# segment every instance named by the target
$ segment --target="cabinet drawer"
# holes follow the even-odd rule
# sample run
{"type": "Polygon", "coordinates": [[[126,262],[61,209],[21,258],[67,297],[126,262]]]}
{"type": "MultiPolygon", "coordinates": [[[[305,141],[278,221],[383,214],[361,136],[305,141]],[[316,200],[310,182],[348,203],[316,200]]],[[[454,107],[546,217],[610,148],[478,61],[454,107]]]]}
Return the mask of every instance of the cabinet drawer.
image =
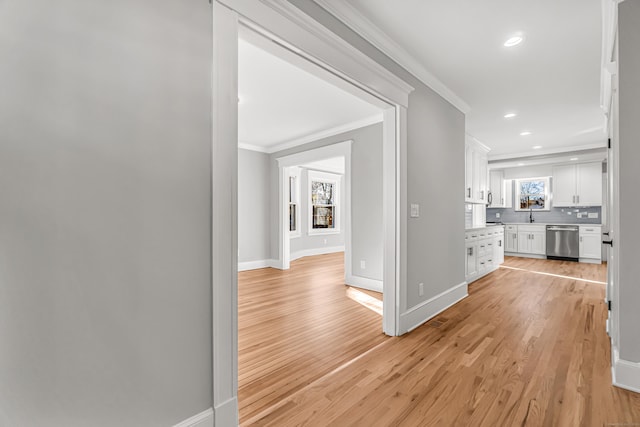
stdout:
{"type": "Polygon", "coordinates": [[[579,233],[582,234],[598,234],[598,236],[601,232],[601,227],[599,226],[580,226],[579,229],[579,233]]]}
{"type": "Polygon", "coordinates": [[[517,231],[517,227],[519,226],[516,225],[508,225],[505,227],[507,231],[517,231]]]}

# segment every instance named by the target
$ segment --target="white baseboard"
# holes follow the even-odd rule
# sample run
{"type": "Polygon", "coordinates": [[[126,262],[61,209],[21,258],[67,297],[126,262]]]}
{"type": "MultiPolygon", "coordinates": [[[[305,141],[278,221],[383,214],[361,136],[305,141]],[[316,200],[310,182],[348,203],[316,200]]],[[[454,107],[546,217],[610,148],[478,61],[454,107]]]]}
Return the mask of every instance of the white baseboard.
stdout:
{"type": "Polygon", "coordinates": [[[383,281],[379,280],[362,277],[360,276],[349,275],[345,277],[346,284],[354,287],[382,293],[383,291],[383,281]]]}
{"type": "Polygon", "coordinates": [[[602,261],[600,259],[584,258],[579,258],[579,262],[582,263],[601,264],[602,264],[602,261]]]}
{"type": "Polygon", "coordinates": [[[612,381],[614,386],[618,387],[638,393],[640,393],[640,363],[627,361],[627,360],[620,359],[618,349],[613,347],[613,349],[612,381]]]}
{"type": "Polygon", "coordinates": [[[542,259],[546,259],[546,255],[530,254],[523,253],[519,253],[505,252],[504,255],[506,256],[510,256],[527,258],[542,259]]]}
{"type": "Polygon", "coordinates": [[[185,420],[179,423],[174,425],[173,427],[214,427],[214,413],[212,408],[210,408],[185,420]]]}
{"type": "Polygon", "coordinates": [[[416,328],[435,316],[458,302],[468,296],[467,281],[453,287],[407,311],[400,316],[400,335],[410,331],[416,328]]]}
{"type": "Polygon", "coordinates": [[[238,271],[244,271],[264,268],[273,267],[278,263],[278,260],[267,259],[265,260],[261,260],[242,262],[238,262],[238,271]]]}
{"type": "Polygon", "coordinates": [[[323,247],[307,249],[301,250],[296,252],[292,252],[291,255],[290,260],[293,261],[302,257],[318,255],[334,253],[339,252],[345,252],[345,246],[335,246],[333,247],[323,247]]]}
{"type": "Polygon", "coordinates": [[[228,400],[217,406],[214,411],[214,426],[219,427],[236,427],[239,425],[238,412],[238,403],[237,396],[233,398],[228,400]]]}

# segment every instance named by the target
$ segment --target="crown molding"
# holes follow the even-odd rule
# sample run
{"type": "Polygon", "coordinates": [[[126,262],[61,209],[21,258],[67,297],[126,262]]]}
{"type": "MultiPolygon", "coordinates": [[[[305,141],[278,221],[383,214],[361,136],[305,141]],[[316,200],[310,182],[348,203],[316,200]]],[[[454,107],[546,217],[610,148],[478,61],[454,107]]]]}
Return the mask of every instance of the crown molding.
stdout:
{"type": "Polygon", "coordinates": [[[301,145],[337,135],[346,132],[358,129],[384,121],[382,113],[366,118],[310,134],[306,135],[302,137],[278,143],[275,145],[261,146],[240,141],[237,146],[240,148],[270,154],[289,149],[301,145]]]}
{"type": "Polygon", "coordinates": [[[607,145],[605,139],[604,141],[590,144],[552,148],[544,150],[538,150],[515,153],[494,155],[489,154],[488,159],[489,163],[495,163],[501,161],[507,161],[516,159],[523,160],[528,157],[538,157],[550,155],[569,155],[576,152],[601,149],[605,149],[607,145]]]}
{"type": "Polygon", "coordinates": [[[419,80],[461,111],[466,114],[471,110],[470,106],[460,97],[429,71],[400,45],[359,12],[351,5],[345,2],[337,2],[329,0],[313,0],[319,5],[351,29],[412,74],[419,80]]]}

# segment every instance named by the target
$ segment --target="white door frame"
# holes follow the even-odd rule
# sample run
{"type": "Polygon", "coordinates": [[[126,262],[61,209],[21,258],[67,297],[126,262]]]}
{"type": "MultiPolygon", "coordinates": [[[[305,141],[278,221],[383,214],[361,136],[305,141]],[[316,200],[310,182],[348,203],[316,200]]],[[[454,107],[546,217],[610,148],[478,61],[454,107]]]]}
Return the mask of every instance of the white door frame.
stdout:
{"type": "Polygon", "coordinates": [[[386,335],[399,335],[400,293],[400,284],[406,282],[406,149],[407,127],[406,119],[409,94],[413,91],[412,87],[285,0],[218,0],[213,2],[212,146],[212,358],[214,424],[219,425],[238,425],[237,383],[238,375],[237,332],[237,147],[238,31],[240,23],[264,35],[349,82],[393,106],[384,113],[383,165],[384,272],[383,315],[383,329],[386,335]]]}
{"type": "MultiPolygon", "coordinates": [[[[351,271],[351,252],[352,248],[351,237],[351,150],[352,140],[338,143],[277,158],[278,170],[279,207],[278,212],[279,217],[278,226],[278,239],[279,249],[278,268],[285,270],[290,268],[291,255],[290,248],[289,215],[289,204],[286,196],[289,190],[288,185],[289,168],[320,160],[338,157],[343,157],[345,161],[345,168],[340,193],[344,203],[338,208],[344,210],[343,223],[340,230],[345,232],[345,275],[351,271]]],[[[306,230],[300,230],[302,234],[306,230]]]]}

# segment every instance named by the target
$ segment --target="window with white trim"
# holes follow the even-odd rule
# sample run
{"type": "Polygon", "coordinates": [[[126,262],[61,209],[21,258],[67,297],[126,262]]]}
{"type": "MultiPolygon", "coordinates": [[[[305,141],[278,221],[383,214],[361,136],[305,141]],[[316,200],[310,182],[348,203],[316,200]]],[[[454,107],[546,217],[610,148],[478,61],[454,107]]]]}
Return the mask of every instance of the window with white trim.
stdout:
{"type": "Polygon", "coordinates": [[[323,234],[339,232],[339,209],[340,175],[326,173],[313,171],[308,172],[310,206],[309,204],[309,234],[323,234]]]}
{"type": "Polygon", "coordinates": [[[301,224],[300,221],[300,174],[298,168],[293,168],[289,176],[289,225],[290,237],[299,237],[301,224]]]}

